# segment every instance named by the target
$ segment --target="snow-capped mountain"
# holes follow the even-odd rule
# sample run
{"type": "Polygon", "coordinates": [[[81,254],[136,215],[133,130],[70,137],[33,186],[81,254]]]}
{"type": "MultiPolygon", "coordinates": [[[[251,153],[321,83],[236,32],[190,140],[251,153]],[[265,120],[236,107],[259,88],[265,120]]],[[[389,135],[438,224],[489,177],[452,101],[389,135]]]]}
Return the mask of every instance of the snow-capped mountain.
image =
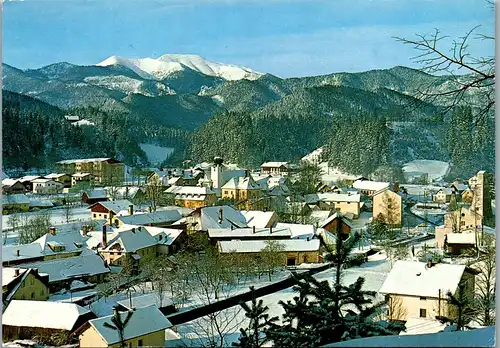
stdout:
{"type": "Polygon", "coordinates": [[[133,71],[138,75],[146,79],[151,79],[162,80],[168,77],[173,73],[186,70],[186,68],[208,76],[219,77],[230,81],[246,79],[249,80],[255,80],[262,76],[263,74],[248,68],[240,66],[219,63],[207,60],[198,55],[165,54],[157,59],[147,58],[129,59],[116,56],[112,56],[97,64],[97,66],[123,66],[133,71]]]}

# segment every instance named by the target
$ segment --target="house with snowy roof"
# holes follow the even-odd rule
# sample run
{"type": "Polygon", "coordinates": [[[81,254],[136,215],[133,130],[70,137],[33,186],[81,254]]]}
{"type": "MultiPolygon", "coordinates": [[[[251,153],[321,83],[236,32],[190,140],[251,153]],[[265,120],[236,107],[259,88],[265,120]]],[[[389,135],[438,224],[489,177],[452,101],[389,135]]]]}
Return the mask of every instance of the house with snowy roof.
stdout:
{"type": "Polygon", "coordinates": [[[156,306],[152,306],[137,308],[131,311],[125,311],[121,312],[115,308],[116,313],[112,315],[90,320],[79,337],[79,341],[80,347],[117,347],[120,343],[120,336],[118,331],[111,328],[108,326],[113,325],[111,320],[114,315],[120,315],[123,322],[129,316],[128,323],[123,332],[124,345],[128,347],[140,347],[145,346],[156,347],[165,346],[165,330],[173,325],[170,322],[156,306]]]}
{"type": "Polygon", "coordinates": [[[77,280],[94,284],[99,283],[104,281],[106,276],[110,273],[110,269],[106,265],[102,257],[91,250],[87,250],[80,255],[66,258],[58,258],[50,260],[24,264],[17,266],[22,269],[36,269],[43,275],[48,276],[47,283],[52,293],[63,289],[69,289],[73,281],[77,280]]]}
{"type": "Polygon", "coordinates": [[[287,162],[266,162],[261,165],[261,174],[264,175],[270,174],[271,175],[277,175],[284,176],[288,175],[289,169],[289,163],[287,162]]]}
{"type": "Polygon", "coordinates": [[[67,303],[43,301],[36,301],[24,300],[26,301],[13,300],[6,309],[2,316],[2,334],[4,342],[16,339],[30,339],[35,336],[44,337],[50,336],[56,334],[72,334],[80,327],[90,320],[97,317],[91,311],[75,304],[67,303]]]}
{"type": "Polygon", "coordinates": [[[265,228],[273,227],[279,221],[279,217],[277,213],[272,211],[247,210],[241,211],[241,213],[245,218],[248,227],[265,228]]]}
{"type": "Polygon", "coordinates": [[[115,217],[118,221],[118,227],[122,227],[124,225],[136,225],[151,226],[166,227],[181,219],[182,217],[178,210],[163,210],[147,213],[139,213],[131,215],[121,216],[115,217]]]}
{"type": "Polygon", "coordinates": [[[399,260],[394,265],[378,292],[387,297],[389,311],[388,315],[389,319],[405,321],[409,318],[429,318],[434,319],[439,316],[454,316],[453,311],[447,300],[448,291],[456,296],[461,286],[465,295],[473,295],[476,271],[464,265],[427,262],[407,261],[399,260]]]}
{"type": "Polygon", "coordinates": [[[117,216],[122,215],[133,215],[137,207],[133,205],[130,201],[126,200],[118,200],[114,201],[104,201],[95,203],[89,207],[92,220],[106,220],[110,224],[115,225],[119,223],[117,216]]]}
{"type": "Polygon", "coordinates": [[[250,175],[245,177],[238,177],[232,178],[225,184],[221,187],[222,193],[222,198],[236,201],[240,201],[256,199],[260,197],[261,193],[261,189],[259,185],[258,186],[250,175]]]}
{"type": "Polygon", "coordinates": [[[108,197],[106,192],[104,189],[100,188],[94,188],[96,189],[85,190],[82,194],[82,201],[87,204],[92,205],[99,202],[108,201],[108,197]]]}
{"type": "Polygon", "coordinates": [[[308,224],[285,223],[278,222],[275,226],[275,229],[283,228],[287,228],[290,230],[292,239],[311,239],[315,236],[316,232],[316,229],[314,225],[308,224]]]}
{"type": "Polygon", "coordinates": [[[33,187],[33,191],[31,191],[35,194],[55,194],[62,193],[64,186],[63,184],[54,180],[45,178],[39,178],[32,181],[33,187]]]}
{"type": "Polygon", "coordinates": [[[451,199],[451,198],[455,193],[455,191],[451,188],[447,188],[443,187],[438,190],[433,196],[433,200],[434,202],[445,203],[449,203],[451,199]]]}
{"type": "Polygon", "coordinates": [[[217,197],[215,192],[209,188],[205,187],[183,186],[172,186],[167,189],[163,192],[169,197],[173,198],[176,205],[180,205],[185,207],[194,209],[202,207],[210,206],[215,204],[217,200],[217,197]]]}
{"type": "Polygon", "coordinates": [[[363,178],[357,180],[353,182],[352,187],[357,190],[362,194],[367,196],[371,196],[372,195],[376,192],[386,188],[390,188],[390,183],[386,182],[379,182],[375,181],[365,180],[363,178]]]}
{"type": "Polygon", "coordinates": [[[336,212],[320,223],[318,227],[323,229],[336,236],[340,234],[343,240],[348,239],[352,232],[352,226],[351,222],[340,213],[336,212]]]}
{"type": "Polygon", "coordinates": [[[11,179],[7,178],[2,180],[2,193],[3,195],[10,194],[22,194],[26,192],[26,189],[24,185],[17,179],[11,179]]]}
{"type": "Polygon", "coordinates": [[[358,218],[360,213],[361,207],[361,194],[343,193],[317,193],[315,194],[311,194],[305,195],[305,201],[309,204],[314,204],[319,206],[323,210],[328,210],[333,209],[340,212],[345,215],[352,214],[352,218],[358,218]]]}
{"type": "Polygon", "coordinates": [[[71,186],[74,187],[74,186],[89,187],[95,182],[95,178],[92,173],[86,172],[77,172],[71,175],[71,186]]]}
{"type": "MultiPolygon", "coordinates": [[[[124,182],[125,167],[122,162],[112,158],[90,158],[88,159],[83,159],[65,160],[57,162],[58,171],[71,174],[74,179],[74,173],[90,173],[93,179],[96,183],[103,184],[110,182],[124,182]]],[[[73,179],[72,186],[74,185],[73,179]]]]}
{"type": "Polygon", "coordinates": [[[186,217],[186,222],[188,225],[188,230],[195,231],[208,231],[209,229],[220,228],[240,228],[247,227],[247,221],[242,212],[230,206],[213,206],[209,207],[205,207],[196,209],[186,217]]]}
{"type": "Polygon", "coordinates": [[[208,230],[208,235],[211,242],[216,243],[220,241],[227,240],[276,240],[291,239],[293,235],[290,228],[258,228],[254,227],[250,228],[214,228],[208,230]]]}
{"type": "Polygon", "coordinates": [[[4,303],[9,303],[13,300],[23,300],[44,301],[48,299],[49,293],[48,276],[39,273],[39,270],[35,268],[26,268],[26,269],[14,267],[2,267],[2,296],[4,303]]]}
{"type": "MultiPolygon", "coordinates": [[[[296,266],[305,263],[317,263],[322,261],[319,251],[320,249],[320,239],[283,239],[276,241],[277,250],[275,250],[282,258],[283,266],[296,266]]],[[[252,257],[253,256],[258,258],[259,254],[269,246],[269,239],[251,240],[234,239],[232,240],[223,240],[218,243],[218,248],[221,256],[239,254],[252,257]]]]}
{"type": "Polygon", "coordinates": [[[62,184],[64,188],[68,188],[71,187],[71,175],[64,173],[53,173],[43,176],[48,179],[51,179],[62,184]]]}
{"type": "Polygon", "coordinates": [[[39,176],[40,175],[28,175],[20,178],[18,180],[24,185],[27,192],[32,192],[33,190],[33,185],[32,181],[43,177],[39,176]]]}

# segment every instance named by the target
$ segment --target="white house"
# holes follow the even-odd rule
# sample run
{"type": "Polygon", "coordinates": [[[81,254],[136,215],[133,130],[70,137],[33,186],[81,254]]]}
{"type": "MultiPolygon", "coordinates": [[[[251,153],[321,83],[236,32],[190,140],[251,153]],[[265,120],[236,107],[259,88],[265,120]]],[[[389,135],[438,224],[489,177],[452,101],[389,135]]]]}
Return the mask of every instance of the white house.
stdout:
{"type": "Polygon", "coordinates": [[[54,194],[61,193],[65,185],[61,183],[51,179],[39,178],[31,181],[33,186],[33,193],[38,194],[54,194]]]}

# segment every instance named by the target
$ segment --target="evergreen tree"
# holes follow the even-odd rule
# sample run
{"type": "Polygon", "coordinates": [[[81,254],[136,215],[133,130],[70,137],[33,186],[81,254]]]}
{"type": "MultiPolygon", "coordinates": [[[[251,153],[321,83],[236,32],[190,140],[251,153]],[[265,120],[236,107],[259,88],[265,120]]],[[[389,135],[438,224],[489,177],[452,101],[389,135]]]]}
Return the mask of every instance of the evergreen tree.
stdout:
{"type": "Polygon", "coordinates": [[[233,346],[244,348],[257,348],[261,347],[268,342],[265,332],[268,326],[274,323],[278,320],[278,317],[274,317],[270,318],[266,312],[269,310],[268,306],[264,306],[262,300],[257,301],[255,294],[255,289],[252,285],[250,289],[252,293],[252,297],[251,306],[249,306],[244,302],[239,303],[245,311],[245,315],[249,320],[248,328],[245,329],[241,328],[241,335],[238,343],[233,343],[233,346]]]}

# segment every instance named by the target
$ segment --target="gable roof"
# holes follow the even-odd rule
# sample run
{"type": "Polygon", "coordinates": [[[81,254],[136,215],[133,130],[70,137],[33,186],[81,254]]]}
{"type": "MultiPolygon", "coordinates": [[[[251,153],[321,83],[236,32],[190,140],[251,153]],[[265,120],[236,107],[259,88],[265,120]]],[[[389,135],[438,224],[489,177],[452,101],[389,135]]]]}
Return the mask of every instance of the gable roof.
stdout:
{"type": "Polygon", "coordinates": [[[343,222],[344,223],[348,225],[348,226],[352,228],[352,225],[348,219],[342,217],[342,215],[337,212],[335,212],[335,213],[327,218],[327,219],[320,223],[320,227],[324,228],[326,226],[337,218],[341,217],[343,222]]]}
{"type": "Polygon", "coordinates": [[[78,256],[70,257],[19,265],[20,268],[36,268],[41,273],[49,274],[49,283],[52,283],[85,276],[92,276],[101,274],[105,274],[110,272],[109,268],[105,266],[104,261],[100,255],[89,251],[82,255],[78,256]]]}
{"type": "Polygon", "coordinates": [[[391,185],[387,182],[380,182],[365,180],[358,180],[354,182],[352,186],[357,189],[360,190],[377,191],[381,190],[390,186],[391,185]]]}
{"type": "Polygon", "coordinates": [[[440,263],[428,268],[426,263],[420,262],[398,260],[394,265],[379,291],[384,294],[396,294],[412,296],[417,296],[439,298],[439,290],[441,290],[441,296],[445,296],[448,291],[455,293],[465,270],[465,265],[449,264],[444,264],[440,263]]]}
{"type": "Polygon", "coordinates": [[[26,195],[22,194],[13,194],[11,195],[3,195],[2,199],[2,203],[3,205],[20,204],[28,204],[30,203],[30,199],[26,195]]]}
{"type": "Polygon", "coordinates": [[[266,228],[272,218],[275,214],[273,211],[241,211],[242,214],[246,220],[247,226],[251,227],[262,228],[266,228]]]}
{"type": "Polygon", "coordinates": [[[107,199],[107,195],[105,190],[103,189],[91,189],[93,190],[84,191],[84,192],[90,200],[91,199],[107,199]]]}
{"type": "MultiPolygon", "coordinates": [[[[247,253],[260,252],[268,245],[265,240],[233,240],[229,241],[219,241],[219,248],[222,253],[231,253],[229,252],[247,253]]],[[[283,251],[292,252],[299,251],[303,252],[310,251],[318,251],[320,247],[320,240],[318,239],[304,240],[306,239],[291,239],[287,240],[281,240],[277,241],[283,246],[283,251]]]]}
{"type": "Polygon", "coordinates": [[[4,187],[8,187],[12,186],[17,183],[20,182],[18,183],[23,184],[17,179],[13,179],[7,178],[2,180],[2,186],[4,187]]]}
{"type": "Polygon", "coordinates": [[[447,234],[446,235],[446,242],[449,244],[468,244],[475,245],[476,241],[476,234],[474,233],[449,233],[447,234]]]}
{"type": "Polygon", "coordinates": [[[184,186],[172,186],[165,190],[164,193],[174,194],[178,200],[184,198],[192,200],[205,200],[207,195],[215,195],[214,191],[206,187],[184,186]]]}
{"type": "Polygon", "coordinates": [[[69,303],[42,301],[14,300],[13,299],[2,315],[2,324],[10,326],[43,328],[65,330],[69,331],[73,329],[80,316],[90,313],[90,310],[77,305],[69,303]]]}
{"type": "Polygon", "coordinates": [[[229,189],[250,190],[261,190],[260,186],[256,184],[252,177],[232,177],[227,183],[222,186],[222,189],[229,189]]]}
{"type": "Polygon", "coordinates": [[[303,224],[283,223],[277,223],[275,228],[287,228],[291,231],[292,237],[293,238],[298,238],[302,239],[311,238],[315,235],[316,230],[314,226],[309,224],[303,224]]]}
{"type": "Polygon", "coordinates": [[[29,243],[31,244],[11,245],[2,245],[2,263],[17,261],[34,259],[43,257],[42,246],[38,243],[29,243]],[[17,251],[19,251],[19,256],[17,256],[17,251]]]}
{"type": "MultiPolygon", "coordinates": [[[[126,340],[166,329],[172,326],[170,322],[159,310],[155,305],[139,308],[132,312],[130,320],[124,330],[124,339],[126,340]]],[[[91,320],[90,319],[89,323],[105,341],[109,345],[110,345],[120,342],[120,339],[118,331],[108,328],[103,324],[107,322],[111,323],[112,315],[91,320]]],[[[127,312],[121,312],[120,315],[124,321],[127,316],[127,312]]]]}
{"type": "Polygon", "coordinates": [[[61,254],[65,253],[80,252],[83,250],[83,246],[87,238],[87,237],[82,236],[78,230],[60,232],[54,235],[47,233],[43,236],[31,243],[33,244],[38,243],[40,246],[43,254],[46,255],[61,254]],[[56,246],[54,245],[66,247],[64,251],[53,251],[51,247],[56,246]]]}
{"type": "Polygon", "coordinates": [[[201,225],[198,227],[202,230],[206,230],[216,228],[230,228],[231,226],[236,227],[246,227],[247,225],[246,219],[243,214],[239,211],[229,206],[214,206],[212,207],[205,207],[200,209],[201,225]],[[219,212],[222,208],[222,220],[219,224],[219,212]]]}
{"type": "Polygon", "coordinates": [[[19,181],[24,183],[25,182],[32,182],[30,181],[34,180],[38,178],[41,178],[41,176],[35,175],[27,175],[29,176],[24,176],[20,178],[19,177],[19,181]]]}
{"type": "MultiPolygon", "coordinates": [[[[116,214],[121,211],[126,210],[124,211],[128,210],[129,206],[134,204],[127,200],[116,200],[114,201],[108,201],[98,202],[90,206],[89,209],[91,209],[97,205],[101,205],[108,210],[116,214]]],[[[134,207],[134,211],[135,211],[137,207],[135,205],[134,207]]]]}
{"type": "Polygon", "coordinates": [[[141,214],[137,214],[119,217],[120,221],[125,224],[132,225],[143,225],[159,223],[173,222],[177,221],[182,218],[181,214],[176,210],[166,210],[162,211],[158,211],[149,213],[141,214]]]}
{"type": "Polygon", "coordinates": [[[26,269],[13,268],[9,267],[2,267],[2,286],[6,286],[22,276],[26,271],[26,269]],[[16,270],[20,271],[19,272],[19,275],[15,275],[16,270]]]}
{"type": "Polygon", "coordinates": [[[51,179],[55,179],[59,178],[63,176],[70,176],[69,174],[63,173],[52,173],[45,176],[45,178],[51,179]]]}
{"type": "Polygon", "coordinates": [[[142,225],[137,227],[127,225],[122,228],[115,231],[111,240],[108,241],[108,246],[103,250],[112,250],[115,245],[119,244],[121,248],[124,252],[135,252],[140,249],[141,249],[158,244],[156,240],[142,225]]]}

